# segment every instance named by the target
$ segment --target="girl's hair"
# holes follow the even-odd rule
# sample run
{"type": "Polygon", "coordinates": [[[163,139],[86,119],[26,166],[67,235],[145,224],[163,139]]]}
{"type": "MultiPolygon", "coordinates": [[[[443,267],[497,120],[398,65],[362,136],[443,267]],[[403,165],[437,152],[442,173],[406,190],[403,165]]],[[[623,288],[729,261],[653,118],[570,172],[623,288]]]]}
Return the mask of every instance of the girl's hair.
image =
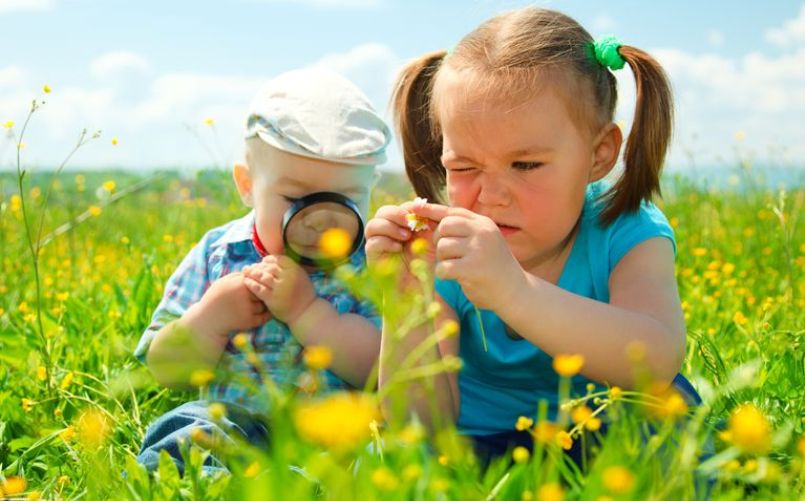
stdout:
{"type": "MultiPolygon", "coordinates": [[[[410,63],[400,73],[392,99],[395,123],[400,134],[407,174],[417,194],[435,201],[443,201],[442,192],[447,178],[441,162],[442,139],[437,109],[440,98],[438,75],[441,67],[460,72],[464,85],[472,95],[507,101],[528,99],[543,82],[559,83],[553,87],[563,97],[576,125],[594,132],[613,120],[617,96],[616,79],[610,71],[596,61],[593,50],[593,40],[589,33],[570,17],[551,10],[529,7],[501,14],[485,22],[461,40],[448,56],[446,50],[429,53],[410,63]]],[[[618,52],[632,69],[636,83],[636,105],[632,127],[625,146],[623,174],[605,196],[606,206],[601,215],[601,222],[608,225],[623,213],[637,210],[642,201],[660,193],[659,176],[672,131],[672,96],[667,76],[656,60],[640,49],[623,45],[618,52]]]]}

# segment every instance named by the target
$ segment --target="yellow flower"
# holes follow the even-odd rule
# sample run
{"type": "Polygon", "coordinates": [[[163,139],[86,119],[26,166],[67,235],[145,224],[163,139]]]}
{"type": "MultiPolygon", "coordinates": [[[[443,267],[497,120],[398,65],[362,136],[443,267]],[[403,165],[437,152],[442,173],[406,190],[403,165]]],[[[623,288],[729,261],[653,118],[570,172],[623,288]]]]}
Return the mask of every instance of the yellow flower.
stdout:
{"type": "Polygon", "coordinates": [[[518,446],[513,449],[512,454],[513,459],[517,464],[525,463],[530,457],[530,453],[528,449],[522,446],[518,446]]]}
{"type": "Polygon", "coordinates": [[[32,199],[36,199],[40,197],[41,195],[41,188],[37,186],[34,186],[30,191],[29,195],[32,199]]]}
{"type": "Polygon", "coordinates": [[[338,228],[330,228],[323,233],[319,241],[319,249],[326,258],[333,259],[339,259],[347,256],[352,247],[352,240],[349,234],[344,229],[338,228]]]}
{"type": "Polygon", "coordinates": [[[799,438],[797,444],[797,448],[800,454],[804,457],[805,457],[805,436],[799,438]]]}
{"type": "Polygon", "coordinates": [[[381,490],[392,491],[398,487],[399,481],[396,476],[392,473],[390,469],[384,466],[382,466],[372,472],[371,480],[374,485],[381,490]]]}
{"type": "Polygon", "coordinates": [[[656,383],[649,389],[649,393],[659,400],[654,406],[649,407],[649,411],[656,417],[662,419],[675,419],[685,415],[688,411],[687,403],[675,388],[660,383],[656,383]]]}
{"type": "Polygon", "coordinates": [[[13,128],[14,124],[14,122],[10,120],[8,121],[6,121],[3,125],[5,129],[9,129],[13,128]]]}
{"type": "Polygon", "coordinates": [[[0,492],[3,496],[3,498],[8,497],[14,496],[21,493],[25,491],[27,484],[26,480],[22,477],[18,476],[11,476],[7,477],[0,488],[0,492]]]}
{"type": "Polygon", "coordinates": [[[622,390],[620,387],[616,386],[612,386],[609,390],[609,395],[612,400],[616,400],[620,398],[622,395],[622,390]]]}
{"type": "Polygon", "coordinates": [[[88,212],[93,216],[97,216],[101,214],[102,210],[100,206],[93,205],[88,208],[88,212]]]}
{"type": "Polygon", "coordinates": [[[232,338],[232,342],[233,346],[234,346],[240,350],[242,350],[249,345],[250,341],[250,336],[247,334],[242,332],[237,334],[232,338]]]}
{"type": "Polygon", "coordinates": [[[564,489],[557,483],[547,483],[540,486],[537,492],[537,501],[562,501],[564,498],[564,489]]]}
{"type": "Polygon", "coordinates": [[[438,463],[443,466],[447,466],[449,464],[449,460],[448,456],[444,455],[440,455],[437,459],[438,463]]]}
{"type": "Polygon", "coordinates": [[[329,347],[321,345],[318,346],[312,345],[305,348],[304,356],[303,357],[305,365],[311,369],[316,370],[322,370],[327,368],[331,365],[333,357],[331,349],[329,347]]]}
{"type": "Polygon", "coordinates": [[[116,186],[116,182],[113,180],[106,180],[102,185],[103,189],[111,193],[115,190],[116,186]]]}
{"type": "Polygon", "coordinates": [[[225,405],[219,402],[214,402],[208,405],[208,411],[211,418],[215,421],[219,421],[226,416],[227,412],[225,405]]]}
{"type": "Polygon", "coordinates": [[[69,292],[57,292],[55,296],[57,301],[60,302],[65,302],[69,297],[69,292]]]}
{"type": "Polygon", "coordinates": [[[423,439],[425,435],[425,431],[422,425],[417,423],[412,423],[405,426],[401,431],[399,435],[399,439],[404,443],[408,445],[412,445],[418,443],[423,439]]]}
{"type": "Polygon", "coordinates": [[[403,469],[402,473],[402,477],[407,481],[414,481],[421,477],[422,473],[422,467],[417,464],[409,464],[403,469]]]}
{"type": "Polygon", "coordinates": [[[61,382],[60,385],[60,389],[65,390],[69,387],[72,382],[74,378],[74,373],[72,372],[68,372],[64,377],[61,382]]]}
{"type": "Polygon", "coordinates": [[[85,447],[95,449],[103,445],[111,430],[111,427],[105,414],[95,408],[82,413],[77,422],[77,429],[78,439],[85,447]]]}
{"type": "Polygon", "coordinates": [[[724,275],[729,275],[733,273],[735,269],[735,265],[731,263],[727,262],[729,263],[726,263],[722,266],[721,271],[724,275]]]}
{"type": "Polygon", "coordinates": [[[362,393],[338,392],[316,401],[304,402],[298,406],[294,414],[294,422],[299,433],[306,440],[323,445],[331,449],[338,451],[346,450],[361,445],[370,435],[369,423],[379,418],[377,403],[372,396],[362,393]]]}
{"type": "Polygon", "coordinates": [[[572,377],[579,373],[584,363],[584,357],[578,354],[572,355],[560,354],[555,357],[553,361],[553,368],[558,375],[566,377],[572,377]]]}
{"type": "Polygon", "coordinates": [[[738,311],[733,315],[733,320],[736,324],[741,325],[745,325],[749,321],[747,317],[740,311],[738,311]]]}
{"type": "Polygon", "coordinates": [[[573,443],[573,439],[566,431],[562,430],[557,433],[556,438],[556,442],[562,449],[567,450],[571,450],[573,443]]]}
{"type": "Polygon", "coordinates": [[[411,252],[415,255],[421,255],[426,253],[429,248],[429,244],[427,240],[423,238],[417,238],[411,242],[410,246],[411,252]]]}
{"type": "Polygon", "coordinates": [[[30,399],[26,398],[21,398],[21,403],[22,407],[25,412],[29,412],[33,407],[36,403],[36,402],[30,399]]]}
{"type": "Polygon", "coordinates": [[[68,426],[68,427],[62,430],[59,434],[60,438],[66,442],[71,442],[75,435],[75,430],[74,426],[68,426]]]}
{"type": "Polygon", "coordinates": [[[583,424],[585,428],[591,431],[595,431],[599,430],[601,426],[601,422],[599,418],[592,416],[593,412],[590,408],[583,404],[571,410],[571,418],[575,424],[583,424]]]}
{"type": "Polygon", "coordinates": [[[740,130],[735,132],[735,140],[739,142],[741,142],[745,140],[746,136],[745,132],[740,130]]]}
{"type": "Polygon", "coordinates": [[[770,450],[771,442],[771,427],[765,415],[756,407],[750,403],[746,403],[737,407],[731,414],[728,421],[728,435],[729,441],[746,453],[764,454],[770,450]]]}
{"type": "Polygon", "coordinates": [[[259,462],[255,461],[250,464],[244,471],[243,475],[247,478],[251,478],[256,476],[259,472],[260,471],[260,467],[259,462]]]}
{"type": "Polygon", "coordinates": [[[62,475],[57,479],[57,483],[62,487],[70,483],[70,478],[66,475],[62,475]]]}
{"type": "Polygon", "coordinates": [[[530,429],[533,425],[533,419],[523,416],[519,416],[515,425],[516,430],[520,431],[524,431],[530,429]]]}
{"type": "Polygon", "coordinates": [[[606,488],[610,491],[617,494],[624,494],[630,492],[634,485],[635,480],[634,476],[630,470],[622,466],[609,466],[603,472],[603,482],[606,488]]]}
{"type": "Polygon", "coordinates": [[[189,382],[192,386],[199,387],[205,387],[209,385],[213,380],[215,376],[214,372],[208,369],[196,369],[190,376],[189,382]]]}
{"type": "Polygon", "coordinates": [[[117,146],[119,143],[119,141],[117,137],[112,137],[111,139],[111,143],[113,146],[117,146]]]}
{"type": "Polygon", "coordinates": [[[560,429],[558,425],[554,423],[546,421],[537,423],[532,432],[533,435],[536,441],[545,444],[553,442],[560,429]]]}
{"type": "Polygon", "coordinates": [[[43,85],[43,91],[46,95],[47,94],[51,93],[51,88],[48,84],[44,84],[46,85],[43,85]]]}
{"type": "Polygon", "coordinates": [[[36,376],[39,381],[45,381],[47,377],[47,371],[45,367],[43,366],[39,366],[38,368],[37,366],[36,376]]]}
{"type": "Polygon", "coordinates": [[[204,124],[207,126],[214,126],[215,124],[215,119],[211,117],[206,117],[204,120],[204,124]]]}
{"type": "Polygon", "coordinates": [[[406,214],[406,219],[408,227],[411,231],[416,232],[422,231],[428,229],[428,219],[424,217],[417,215],[413,213],[406,214]]]}
{"type": "Polygon", "coordinates": [[[702,247],[697,247],[692,250],[692,252],[693,256],[700,257],[705,256],[707,253],[707,249],[702,247]]]}
{"type": "Polygon", "coordinates": [[[26,501],[38,501],[41,499],[41,495],[39,491],[35,490],[29,493],[26,498],[26,501]]]}

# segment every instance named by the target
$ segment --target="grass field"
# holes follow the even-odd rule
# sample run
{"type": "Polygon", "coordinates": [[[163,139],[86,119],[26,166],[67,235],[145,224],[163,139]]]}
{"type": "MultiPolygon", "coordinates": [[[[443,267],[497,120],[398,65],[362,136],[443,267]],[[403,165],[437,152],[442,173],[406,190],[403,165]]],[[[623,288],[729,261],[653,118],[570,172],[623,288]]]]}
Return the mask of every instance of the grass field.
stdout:
{"type": "MultiPolygon", "coordinates": [[[[662,206],[675,229],[678,242],[677,274],[689,333],[684,372],[701,392],[707,406],[688,410],[669,394],[640,395],[616,388],[600,394],[569,395],[566,431],[538,424],[532,427],[538,446],[532,454],[516,449],[511,462],[501,461],[482,472],[455,434],[448,432],[429,442],[415,423],[376,424],[372,400],[337,397],[313,402],[288,394],[274,396],[273,445],[269,451],[242,449],[231,461],[232,476],[201,476],[198,471],[211,437],[198,436],[188,448],[189,470],[182,479],[168,460],[150,477],[134,461],[147,425],[167,410],[199,395],[164,390],[131,355],[172,270],[206,230],[245,213],[226,171],[205,171],[188,176],[168,172],[147,178],[120,171],[26,175],[21,184],[15,174],[0,175],[0,487],[0,497],[85,499],[310,499],[690,499],[705,493],[693,487],[696,479],[710,478],[712,499],[803,499],[805,492],[805,229],[802,221],[805,192],[801,185],[784,191],[757,182],[745,171],[737,170],[733,189],[708,190],[681,179],[666,179],[662,206]],[[581,404],[594,412],[605,407],[612,422],[595,461],[581,473],[561,454],[562,440],[588,440],[596,431],[596,416],[578,409],[581,404]],[[716,454],[702,463],[697,459],[709,438],[715,443],[716,454]],[[655,424],[656,434],[646,441],[640,433],[647,418],[655,424]],[[304,467],[307,476],[288,469],[288,464],[304,467]]],[[[411,197],[401,179],[384,179],[376,193],[374,205],[411,197]]],[[[356,288],[375,297],[379,286],[369,277],[353,277],[356,288]]],[[[410,315],[426,315],[426,300],[398,306],[410,315]]]]}

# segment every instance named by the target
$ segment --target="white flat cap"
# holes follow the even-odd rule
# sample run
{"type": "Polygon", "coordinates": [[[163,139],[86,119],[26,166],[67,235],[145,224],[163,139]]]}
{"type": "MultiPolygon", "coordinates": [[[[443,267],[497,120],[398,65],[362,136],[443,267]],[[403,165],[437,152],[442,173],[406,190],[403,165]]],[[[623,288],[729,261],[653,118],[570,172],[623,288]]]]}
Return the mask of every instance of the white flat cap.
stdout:
{"type": "Polygon", "coordinates": [[[377,165],[386,161],[385,150],[391,139],[390,129],[377,113],[364,93],[347,79],[333,72],[316,69],[302,69],[284,73],[267,82],[251,102],[246,127],[245,138],[258,137],[269,144],[284,151],[303,156],[348,164],[377,165]]]}

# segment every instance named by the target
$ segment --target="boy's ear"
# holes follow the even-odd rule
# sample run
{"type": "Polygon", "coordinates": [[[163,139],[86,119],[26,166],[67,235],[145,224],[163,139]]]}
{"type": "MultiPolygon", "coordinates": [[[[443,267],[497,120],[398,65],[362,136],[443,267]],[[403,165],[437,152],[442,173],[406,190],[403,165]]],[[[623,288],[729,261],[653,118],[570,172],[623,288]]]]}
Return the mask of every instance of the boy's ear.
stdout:
{"type": "Polygon", "coordinates": [[[622,131],[618,125],[610,122],[601,131],[595,141],[594,148],[593,166],[590,175],[590,182],[595,182],[605,177],[614,167],[618,160],[623,140],[622,131]]]}
{"type": "Polygon", "coordinates": [[[244,164],[235,162],[233,170],[233,178],[240,196],[244,204],[248,207],[253,207],[253,201],[252,190],[253,186],[251,174],[248,167],[244,164]]]}

